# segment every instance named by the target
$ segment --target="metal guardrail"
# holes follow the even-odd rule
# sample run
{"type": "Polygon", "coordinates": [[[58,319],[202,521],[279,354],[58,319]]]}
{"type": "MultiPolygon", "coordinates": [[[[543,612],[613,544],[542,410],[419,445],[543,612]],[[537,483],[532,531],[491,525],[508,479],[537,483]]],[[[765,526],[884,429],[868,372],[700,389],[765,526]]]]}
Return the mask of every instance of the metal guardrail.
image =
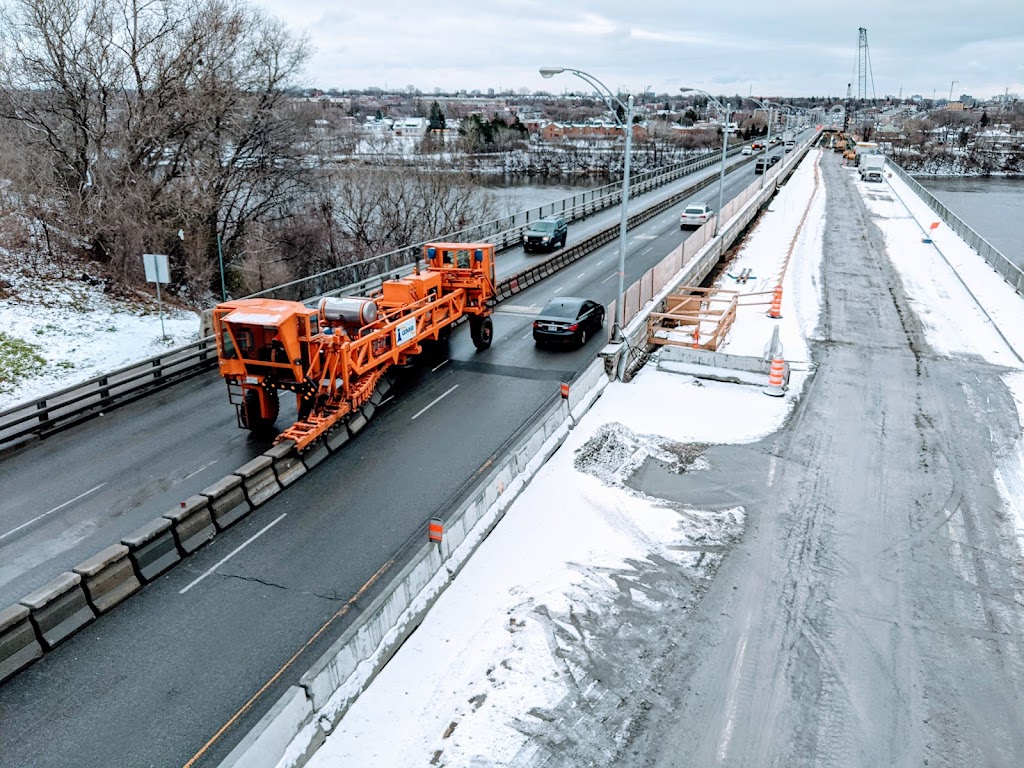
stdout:
{"type": "Polygon", "coordinates": [[[971,247],[975,250],[1020,294],[1024,297],[1024,271],[1010,260],[952,212],[933,195],[890,158],[887,158],[887,164],[911,189],[919,197],[955,232],[971,247]]]}
{"type": "MultiPolygon", "coordinates": [[[[0,450],[10,449],[34,437],[44,437],[87,420],[110,408],[125,404],[212,368],[216,363],[215,341],[211,336],[0,411],[0,450]]],[[[556,214],[574,222],[619,203],[622,183],[615,183],[445,237],[454,241],[493,241],[500,251],[520,244],[523,230],[534,220],[556,214]],[[485,229],[509,222],[511,228],[480,236],[485,229]]],[[[403,253],[408,255],[409,263],[339,287],[298,296],[298,285],[312,286],[323,274],[278,286],[274,294],[264,292],[252,295],[308,301],[310,296],[337,295],[363,295],[377,288],[394,274],[410,274],[415,256],[421,253],[421,244],[324,274],[340,275],[343,270],[357,267],[403,253]]],[[[719,163],[721,157],[713,154],[699,160],[678,164],[660,175],[651,172],[630,185],[631,196],[644,194],[679,178],[719,163]]],[[[580,248],[584,243],[565,249],[527,272],[538,270],[547,275],[614,238],[618,230],[618,225],[588,239],[589,249],[580,248]],[[566,253],[577,254],[572,260],[563,258],[566,253]]],[[[685,196],[716,180],[711,178],[694,185],[645,211],[629,217],[630,228],[676,203],[685,196]]],[[[732,157],[741,151],[740,145],[728,152],[732,157]]],[[[501,282],[507,285],[515,276],[501,282]]]]}
{"type": "Polygon", "coordinates": [[[196,342],[176,348],[147,359],[0,411],[0,448],[9,448],[32,436],[46,436],[79,423],[117,405],[122,405],[193,376],[212,367],[216,362],[216,346],[212,336],[196,342]]]}

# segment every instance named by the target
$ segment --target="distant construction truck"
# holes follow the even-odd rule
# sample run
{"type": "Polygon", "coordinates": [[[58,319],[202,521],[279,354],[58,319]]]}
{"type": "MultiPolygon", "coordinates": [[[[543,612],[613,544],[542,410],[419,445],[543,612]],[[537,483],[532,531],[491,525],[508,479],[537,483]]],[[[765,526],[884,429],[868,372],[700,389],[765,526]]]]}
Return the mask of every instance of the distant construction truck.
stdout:
{"type": "Polygon", "coordinates": [[[278,418],[280,390],[295,393],[298,420],[279,434],[275,441],[294,440],[298,451],[302,451],[369,400],[382,377],[391,367],[406,365],[429,344],[446,341],[455,323],[467,316],[473,341],[478,350],[488,349],[493,338],[492,314],[495,295],[494,245],[489,243],[437,243],[423,245],[424,269],[418,260],[411,275],[384,281],[380,290],[366,297],[325,297],[313,308],[300,302],[268,299],[243,299],[222,303],[212,310],[220,373],[227,383],[229,401],[235,405],[239,427],[256,432],[269,431],[278,418]]]}
{"type": "Polygon", "coordinates": [[[882,182],[884,178],[885,159],[884,155],[878,154],[863,154],[859,156],[858,170],[861,180],[873,182],[882,182]]]}
{"type": "Polygon", "coordinates": [[[855,154],[854,159],[854,165],[859,167],[861,158],[866,155],[872,155],[877,154],[880,152],[878,144],[874,142],[859,141],[855,143],[853,149],[855,154]]]}

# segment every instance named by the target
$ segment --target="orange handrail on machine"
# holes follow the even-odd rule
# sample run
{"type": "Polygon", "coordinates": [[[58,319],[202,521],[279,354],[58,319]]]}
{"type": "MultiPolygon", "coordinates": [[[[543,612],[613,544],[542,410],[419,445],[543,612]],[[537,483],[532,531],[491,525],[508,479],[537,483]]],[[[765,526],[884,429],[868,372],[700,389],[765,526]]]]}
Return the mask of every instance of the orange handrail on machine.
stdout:
{"type": "Polygon", "coordinates": [[[438,243],[423,245],[424,268],[417,263],[412,275],[383,282],[381,289],[366,297],[322,298],[314,309],[299,302],[267,299],[245,299],[221,303],[212,311],[220,373],[227,383],[229,399],[236,407],[239,426],[254,431],[268,431],[277,420],[280,390],[295,393],[299,420],[278,435],[276,441],[292,439],[300,452],[368,400],[381,377],[391,366],[404,365],[423,350],[424,343],[447,339],[453,325],[464,316],[469,318],[472,340],[479,351],[489,348],[493,337],[492,314],[495,295],[494,245],[489,243],[438,243]]]}

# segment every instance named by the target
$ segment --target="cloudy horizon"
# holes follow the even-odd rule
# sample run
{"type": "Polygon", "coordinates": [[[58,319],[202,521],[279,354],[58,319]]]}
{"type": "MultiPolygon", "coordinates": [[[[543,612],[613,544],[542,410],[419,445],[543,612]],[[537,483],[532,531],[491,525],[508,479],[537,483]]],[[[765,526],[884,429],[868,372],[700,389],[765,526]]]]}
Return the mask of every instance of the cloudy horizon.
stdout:
{"type": "Polygon", "coordinates": [[[838,21],[818,4],[797,0],[776,4],[739,0],[726,10],[712,6],[683,7],[663,0],[650,0],[639,7],[598,0],[584,3],[570,0],[555,6],[534,0],[494,0],[486,5],[453,0],[424,4],[380,0],[364,6],[344,6],[319,0],[256,0],[257,4],[284,21],[293,32],[308,35],[314,50],[305,74],[305,85],[326,89],[413,88],[421,91],[496,90],[566,92],[588,90],[586,84],[567,74],[546,81],[538,73],[539,66],[569,66],[592,73],[614,91],[674,93],[683,85],[716,93],[778,97],[845,96],[848,82],[857,95],[858,28],[866,27],[871,76],[866,78],[866,96],[918,96],[941,99],[967,94],[979,99],[1024,92],[1024,4],[1016,0],[995,0],[982,6],[962,0],[950,0],[940,5],[913,0],[838,21]]]}

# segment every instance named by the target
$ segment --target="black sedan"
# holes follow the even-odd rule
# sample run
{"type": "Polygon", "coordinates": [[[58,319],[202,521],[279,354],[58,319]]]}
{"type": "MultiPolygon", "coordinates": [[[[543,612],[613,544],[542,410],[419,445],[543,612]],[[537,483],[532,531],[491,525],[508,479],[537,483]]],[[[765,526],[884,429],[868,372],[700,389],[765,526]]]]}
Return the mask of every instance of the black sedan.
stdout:
{"type": "Polygon", "coordinates": [[[601,304],[587,299],[571,297],[560,297],[549,302],[533,322],[533,337],[538,347],[548,343],[569,343],[583,346],[590,337],[597,334],[603,326],[605,310],[601,304]]]}

